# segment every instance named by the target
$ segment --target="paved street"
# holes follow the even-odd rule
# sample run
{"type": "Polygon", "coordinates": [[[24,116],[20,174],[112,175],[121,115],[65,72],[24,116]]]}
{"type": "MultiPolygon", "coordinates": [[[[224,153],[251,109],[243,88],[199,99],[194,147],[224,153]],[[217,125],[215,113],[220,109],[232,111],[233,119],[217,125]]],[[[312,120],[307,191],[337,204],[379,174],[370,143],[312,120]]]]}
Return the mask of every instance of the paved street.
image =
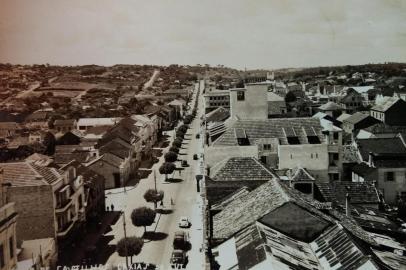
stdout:
{"type": "MultiPolygon", "coordinates": [[[[181,216],[186,216],[190,218],[192,225],[188,230],[191,238],[192,249],[188,252],[189,260],[187,269],[203,269],[204,254],[201,249],[203,240],[202,223],[202,212],[200,195],[196,190],[195,174],[198,169],[199,161],[193,160],[193,154],[200,152],[199,147],[200,141],[195,136],[199,129],[200,124],[199,117],[201,110],[201,106],[199,106],[198,115],[190,126],[177,159],[186,159],[189,165],[180,171],[175,171],[172,177],[176,180],[172,182],[164,182],[165,175],[160,175],[158,169],[164,161],[163,155],[160,157],[159,162],[153,165],[152,171],[156,171],[157,187],[158,190],[162,190],[165,192],[163,209],[168,210],[163,214],[158,214],[155,222],[152,226],[147,227],[147,231],[153,231],[157,233],[155,235],[158,240],[145,240],[144,246],[141,252],[134,260],[134,262],[143,262],[152,263],[160,267],[160,269],[169,269],[170,265],[169,261],[173,249],[172,244],[174,233],[178,229],[178,221],[181,216]],[[173,199],[175,205],[171,206],[171,198],[173,199]]],[[[147,178],[143,179],[134,187],[126,187],[126,193],[123,188],[106,191],[106,205],[114,204],[115,210],[123,210],[125,214],[127,231],[127,236],[136,236],[141,237],[144,232],[144,227],[136,227],[132,225],[130,217],[132,210],[138,207],[147,206],[153,208],[153,203],[148,203],[144,200],[143,195],[146,190],[154,187],[154,173],[150,173],[147,178]]],[[[112,227],[112,231],[106,235],[113,235],[114,239],[109,243],[113,245],[124,236],[123,220],[122,218],[112,227]]],[[[125,263],[125,259],[114,252],[107,262],[108,265],[121,265],[125,263]]],[[[167,132],[171,143],[173,139],[174,131],[167,132]]],[[[193,100],[189,103],[193,107],[196,91],[195,91],[193,100]]],[[[181,168],[180,161],[176,161],[176,167],[181,168]]],[[[168,151],[168,147],[162,150],[164,154],[168,151]]]]}

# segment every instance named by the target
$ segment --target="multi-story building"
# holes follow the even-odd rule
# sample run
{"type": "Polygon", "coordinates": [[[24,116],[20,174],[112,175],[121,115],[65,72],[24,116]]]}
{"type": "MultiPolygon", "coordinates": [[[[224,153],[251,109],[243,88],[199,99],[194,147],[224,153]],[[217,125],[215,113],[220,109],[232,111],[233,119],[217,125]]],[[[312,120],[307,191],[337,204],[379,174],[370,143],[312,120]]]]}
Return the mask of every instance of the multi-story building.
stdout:
{"type": "Polygon", "coordinates": [[[49,238],[53,238],[58,240],[58,245],[61,245],[72,236],[72,232],[81,225],[81,221],[85,219],[85,196],[82,176],[78,175],[75,168],[68,164],[62,170],[51,167],[45,166],[39,162],[25,162],[4,163],[0,164],[0,169],[4,170],[4,180],[10,183],[6,193],[9,200],[15,202],[15,206],[19,215],[17,221],[17,240],[20,242],[26,240],[49,238]]]}
{"type": "Polygon", "coordinates": [[[17,217],[17,212],[15,208],[15,203],[10,201],[7,195],[7,190],[11,183],[4,181],[4,174],[2,169],[0,167],[0,183],[2,191],[0,194],[0,269],[5,270],[16,269],[17,261],[16,235],[17,217]]]}
{"type": "Polygon", "coordinates": [[[217,90],[207,91],[203,96],[205,100],[205,107],[206,113],[210,112],[220,107],[226,108],[230,108],[230,91],[228,90],[217,90]]]}
{"type": "Polygon", "coordinates": [[[384,97],[379,101],[377,101],[377,104],[371,108],[370,113],[371,116],[385,124],[397,126],[406,125],[406,101],[403,100],[397,97],[384,97]]]}

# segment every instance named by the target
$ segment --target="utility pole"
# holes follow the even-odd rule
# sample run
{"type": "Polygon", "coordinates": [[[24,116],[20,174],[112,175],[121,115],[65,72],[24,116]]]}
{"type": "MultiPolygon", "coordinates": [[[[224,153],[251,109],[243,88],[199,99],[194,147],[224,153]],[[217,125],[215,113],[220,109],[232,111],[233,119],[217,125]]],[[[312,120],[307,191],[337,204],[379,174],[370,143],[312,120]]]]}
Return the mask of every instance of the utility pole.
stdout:
{"type": "Polygon", "coordinates": [[[157,187],[156,176],[156,172],[154,169],[154,183],[155,191],[157,194],[157,187]]]}
{"type": "Polygon", "coordinates": [[[123,219],[123,223],[124,235],[125,243],[124,241],[125,245],[125,253],[126,263],[127,269],[129,269],[128,260],[128,256],[127,251],[128,253],[127,244],[127,239],[126,226],[125,213],[126,212],[122,211],[123,219]]]}

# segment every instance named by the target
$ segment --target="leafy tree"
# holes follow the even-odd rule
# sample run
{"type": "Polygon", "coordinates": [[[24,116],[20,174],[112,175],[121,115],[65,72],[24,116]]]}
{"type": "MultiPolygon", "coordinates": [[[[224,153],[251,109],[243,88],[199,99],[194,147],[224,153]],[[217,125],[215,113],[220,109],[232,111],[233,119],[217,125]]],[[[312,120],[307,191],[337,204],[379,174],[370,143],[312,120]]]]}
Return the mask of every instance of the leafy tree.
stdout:
{"type": "Polygon", "coordinates": [[[288,92],[285,97],[285,102],[295,102],[297,98],[296,97],[294,93],[292,92],[288,92]]]}
{"type": "Polygon", "coordinates": [[[141,251],[144,243],[142,239],[137,237],[126,237],[128,238],[123,238],[119,240],[116,247],[116,251],[118,252],[119,256],[126,257],[124,256],[129,256],[131,261],[131,265],[133,262],[133,256],[134,256],[138,255],[141,251]]]}
{"type": "Polygon", "coordinates": [[[149,189],[145,192],[144,196],[144,198],[147,202],[151,202],[154,203],[154,207],[156,210],[157,206],[157,203],[163,200],[164,196],[164,192],[162,191],[157,191],[154,189],[149,189]]]}
{"type": "Polygon", "coordinates": [[[185,133],[180,130],[177,130],[176,133],[176,137],[179,137],[184,138],[185,134],[185,133]]]}
{"type": "Polygon", "coordinates": [[[163,163],[159,169],[160,174],[165,174],[165,180],[167,180],[167,175],[173,173],[173,172],[176,168],[175,164],[168,162],[164,162],[166,163],[163,163]]]}
{"type": "Polygon", "coordinates": [[[164,157],[166,162],[174,162],[176,161],[178,156],[177,153],[170,151],[168,152],[164,155],[164,157]]]}
{"type": "Polygon", "coordinates": [[[183,124],[185,125],[181,125],[178,129],[179,130],[186,134],[189,127],[190,126],[183,124]]]}
{"type": "Polygon", "coordinates": [[[156,213],[153,209],[146,207],[139,207],[141,208],[137,208],[132,211],[131,216],[132,224],[139,227],[142,226],[144,227],[144,232],[146,232],[146,226],[148,226],[152,225],[155,219],[156,213]]]}
{"type": "Polygon", "coordinates": [[[180,139],[175,139],[172,144],[174,147],[180,148],[182,145],[182,140],[180,139]]]}
{"type": "Polygon", "coordinates": [[[177,154],[179,153],[179,148],[175,147],[177,146],[173,146],[169,148],[169,152],[173,152],[177,154]]]}

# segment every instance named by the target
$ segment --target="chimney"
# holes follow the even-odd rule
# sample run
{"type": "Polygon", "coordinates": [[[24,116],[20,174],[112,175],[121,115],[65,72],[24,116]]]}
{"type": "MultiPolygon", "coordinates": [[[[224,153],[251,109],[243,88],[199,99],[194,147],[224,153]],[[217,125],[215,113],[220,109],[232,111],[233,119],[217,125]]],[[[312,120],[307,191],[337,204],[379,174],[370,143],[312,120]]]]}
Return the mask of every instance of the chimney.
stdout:
{"type": "Polygon", "coordinates": [[[350,197],[348,193],[346,193],[346,216],[349,217],[351,216],[351,210],[350,201],[350,197]]]}
{"type": "Polygon", "coordinates": [[[371,167],[373,167],[373,154],[374,153],[370,152],[369,153],[368,165],[371,167]]]}

